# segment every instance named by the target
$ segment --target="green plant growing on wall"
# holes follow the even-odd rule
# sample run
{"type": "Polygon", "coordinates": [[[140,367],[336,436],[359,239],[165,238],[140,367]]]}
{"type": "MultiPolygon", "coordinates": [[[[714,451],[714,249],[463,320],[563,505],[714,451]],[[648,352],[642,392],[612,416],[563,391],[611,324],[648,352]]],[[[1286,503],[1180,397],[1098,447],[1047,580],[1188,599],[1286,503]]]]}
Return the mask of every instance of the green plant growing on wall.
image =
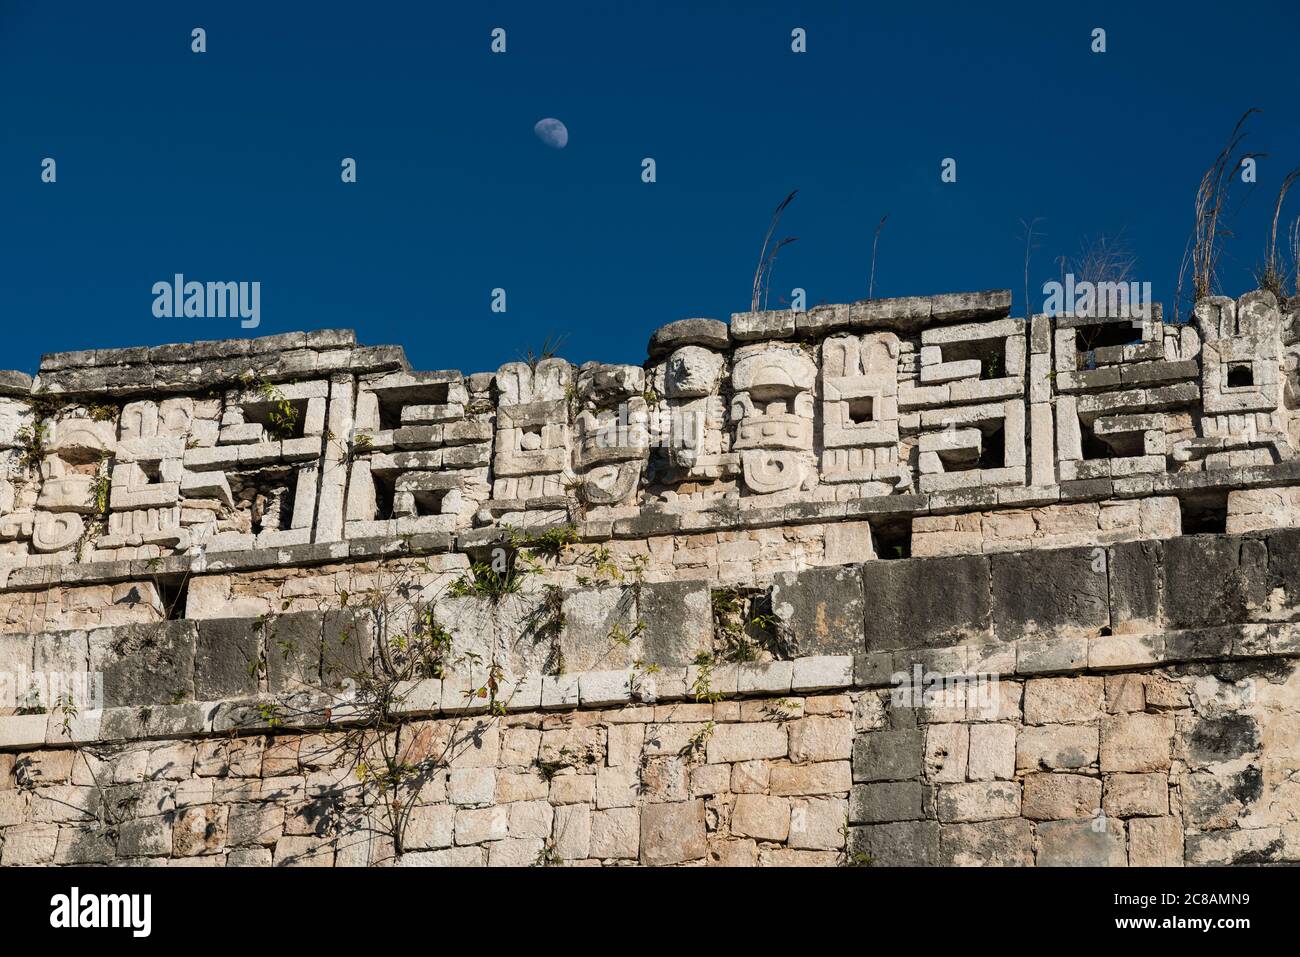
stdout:
{"type": "Polygon", "coordinates": [[[107,529],[108,510],[111,485],[109,465],[111,457],[110,453],[102,453],[97,465],[95,481],[91,491],[91,500],[92,514],[75,546],[76,562],[82,562],[87,547],[107,529]]]}
{"type": "Polygon", "coordinates": [[[24,426],[16,431],[15,439],[19,453],[18,464],[23,471],[30,471],[38,469],[46,454],[46,447],[47,429],[39,418],[30,426],[24,426]]]}
{"type": "Polygon", "coordinates": [[[690,737],[679,753],[680,758],[689,759],[704,753],[705,749],[715,730],[715,725],[714,721],[709,721],[698,731],[690,737]]]}
{"type": "Polygon", "coordinates": [[[778,722],[789,721],[799,717],[802,711],[802,702],[782,697],[768,703],[763,708],[764,713],[778,722]]]}
{"type": "Polygon", "coordinates": [[[840,855],[839,866],[848,867],[862,867],[871,866],[873,859],[869,854],[863,852],[851,850],[851,830],[847,816],[839,831],[843,842],[844,848],[840,855]]]}
{"type": "Polygon", "coordinates": [[[100,780],[96,767],[103,761],[102,755],[82,746],[75,738],[73,724],[81,712],[71,691],[60,693],[53,703],[53,713],[59,718],[59,734],[68,741],[74,754],[74,761],[81,760],[90,776],[96,799],[90,805],[101,827],[111,836],[115,836],[118,829],[133,809],[122,801],[115,805],[108,790],[100,780]]]}
{"type": "MultiPolygon", "coordinates": [[[[359,593],[340,590],[335,602],[318,599],[322,611],[351,615],[335,633],[322,633],[319,660],[326,687],[288,688],[271,703],[261,702],[247,718],[249,729],[307,726],[339,729],[315,758],[346,770],[348,782],[321,796],[318,812],[339,841],[354,833],[377,834],[389,840],[394,856],[405,854],[405,835],[412,811],[422,805],[425,786],[448,767],[456,753],[474,746],[505,714],[505,672],[497,660],[468,651],[456,652],[454,637],[435,616],[436,603],[456,590],[455,584],[429,592],[422,577],[434,575],[427,562],[403,559],[380,561],[371,586],[359,593]],[[422,740],[411,720],[407,703],[427,679],[446,679],[473,675],[473,682],[459,691],[465,699],[461,708],[450,707],[450,688],[443,686],[441,710],[461,713],[435,722],[446,733],[422,740]]],[[[280,637],[272,627],[266,633],[262,648],[285,655],[289,673],[300,656],[296,641],[280,637]]],[[[249,673],[261,677],[265,665],[252,662],[249,673]]]]}
{"type": "Polygon", "coordinates": [[[708,653],[700,652],[693,661],[696,670],[687,693],[697,702],[705,702],[714,703],[723,699],[723,694],[712,687],[713,672],[718,662],[714,656],[708,653]]]}
{"type": "Polygon", "coordinates": [[[490,562],[475,562],[465,574],[451,583],[449,590],[450,597],[472,597],[483,598],[493,602],[498,602],[506,596],[518,593],[522,583],[522,576],[528,573],[522,569],[517,569],[512,561],[504,571],[500,571],[490,562]]]}
{"type": "Polygon", "coordinates": [[[573,763],[570,759],[567,747],[561,747],[553,761],[540,758],[535,759],[533,763],[544,780],[549,783],[561,769],[573,767],[573,763]]]}
{"type": "Polygon", "coordinates": [[[512,527],[507,527],[507,539],[510,545],[517,550],[526,551],[536,558],[558,561],[569,547],[580,542],[577,527],[572,524],[551,526],[538,533],[530,535],[512,527]]]}
{"type": "Polygon", "coordinates": [[[747,662],[759,660],[765,652],[776,658],[788,658],[791,652],[783,640],[783,631],[780,621],[770,610],[770,603],[765,595],[733,587],[725,587],[711,592],[711,603],[719,658],[729,662],[747,662]]]}
{"type": "Polygon", "coordinates": [[[267,428],[273,437],[279,440],[293,439],[298,427],[301,413],[299,408],[286,398],[283,392],[273,383],[247,372],[240,380],[246,391],[252,392],[259,396],[263,402],[271,404],[271,408],[267,415],[268,422],[267,428]]]}
{"type": "Polygon", "coordinates": [[[637,658],[630,669],[629,680],[629,689],[631,697],[636,700],[646,700],[643,690],[645,678],[662,672],[662,667],[656,663],[649,663],[641,658],[637,658]]]}

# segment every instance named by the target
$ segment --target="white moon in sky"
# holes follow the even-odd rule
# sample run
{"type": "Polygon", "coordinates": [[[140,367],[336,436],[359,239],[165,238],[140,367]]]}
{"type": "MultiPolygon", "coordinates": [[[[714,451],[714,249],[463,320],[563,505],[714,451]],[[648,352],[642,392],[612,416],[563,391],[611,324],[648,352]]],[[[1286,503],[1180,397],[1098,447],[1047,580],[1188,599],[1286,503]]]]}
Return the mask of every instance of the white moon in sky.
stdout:
{"type": "Polygon", "coordinates": [[[568,131],[563,122],[554,118],[544,118],[535,124],[534,131],[538,138],[547,146],[557,149],[563,149],[568,143],[568,131]]]}

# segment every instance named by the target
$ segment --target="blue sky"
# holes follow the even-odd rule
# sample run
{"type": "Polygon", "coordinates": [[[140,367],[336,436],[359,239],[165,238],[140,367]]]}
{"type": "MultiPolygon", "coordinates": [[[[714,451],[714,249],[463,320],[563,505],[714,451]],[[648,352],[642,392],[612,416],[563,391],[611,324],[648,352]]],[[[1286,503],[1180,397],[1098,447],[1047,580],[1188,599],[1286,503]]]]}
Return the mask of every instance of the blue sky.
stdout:
{"type": "Polygon", "coordinates": [[[811,304],[865,298],[873,229],[884,213],[875,294],[902,295],[1009,286],[1021,311],[1025,219],[1042,217],[1032,276],[1038,287],[1086,237],[1123,232],[1157,298],[1171,304],[1198,180],[1243,110],[1259,106],[1247,145],[1269,153],[1235,220],[1221,271],[1226,292],[1250,289],[1278,183],[1300,159],[1295,70],[1300,4],[1279,3],[901,4],[620,3],[611,5],[372,3],[158,2],[0,2],[0,312],[6,335],[0,367],[34,371],[41,352],[244,336],[236,319],[155,319],[151,286],[181,271],[188,279],[262,282],[260,334],[328,327],[353,327],[363,343],[402,343],[416,368],[488,371],[561,333],[567,359],[642,362],[648,333],[670,320],[743,311],[771,207],[798,187],[780,233],[799,237],[776,264],[772,299],[802,286],[811,304]],[[568,125],[569,146],[551,150],[532,135],[535,122],[549,115],[568,125]],[[358,183],[340,182],[341,158],[357,159],[358,183]],[[190,30],[206,28],[208,52],[190,53],[190,30]],[[492,28],[507,29],[507,53],[489,52],[492,28]],[[1090,52],[1092,28],[1107,29],[1107,53],[1090,52]],[[57,183],[40,182],[42,158],[57,159],[57,183]],[[808,53],[790,52],[792,28],[806,29],[808,53]],[[957,159],[957,183],[939,182],[944,157],[957,159]],[[655,158],[658,182],[641,183],[642,158],[655,158]],[[490,311],[492,289],[506,289],[507,313],[490,311]]]}

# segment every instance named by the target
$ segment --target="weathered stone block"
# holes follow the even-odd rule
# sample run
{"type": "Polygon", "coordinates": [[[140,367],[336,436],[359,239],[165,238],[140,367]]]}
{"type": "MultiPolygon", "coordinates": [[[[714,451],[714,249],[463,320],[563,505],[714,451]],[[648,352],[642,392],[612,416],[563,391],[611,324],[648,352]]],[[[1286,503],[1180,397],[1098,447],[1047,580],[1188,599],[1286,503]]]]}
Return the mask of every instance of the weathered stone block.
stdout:
{"type": "Polygon", "coordinates": [[[733,834],[768,841],[786,841],[790,826],[790,801],[784,798],[752,794],[741,794],[736,798],[731,817],[731,829],[733,834]]]}
{"type": "Polygon", "coordinates": [[[944,784],[939,786],[936,803],[937,816],[941,822],[971,822],[1019,816],[1021,795],[1019,784],[1012,782],[975,782],[962,784],[944,784]]]}
{"type": "Polygon", "coordinates": [[[639,620],[646,624],[640,638],[646,663],[668,666],[688,665],[698,654],[711,652],[713,635],[712,603],[709,586],[704,582],[682,581],[644,584],[640,587],[638,602],[639,620]]]}
{"type": "MultiPolygon", "coordinates": [[[[162,856],[170,856],[173,848],[173,824],[164,817],[158,816],[133,818],[120,824],[117,846],[117,855],[124,858],[162,856]]],[[[281,822],[283,819],[283,811],[278,809],[281,822]]],[[[242,840],[238,843],[248,843],[242,840]]]]}
{"type": "Polygon", "coordinates": [[[1049,678],[1033,679],[1025,682],[1023,706],[1025,724],[1060,724],[1086,722],[1098,719],[1101,715],[1104,695],[1104,680],[1099,677],[1084,676],[1075,678],[1049,678]]]}
{"type": "Polygon", "coordinates": [[[969,748],[969,726],[963,723],[942,723],[930,725],[926,730],[926,752],[925,759],[926,779],[933,783],[945,783],[962,782],[966,780],[969,748]]]}
{"type": "Polygon", "coordinates": [[[1104,775],[1103,808],[1108,815],[1119,817],[1149,816],[1154,817],[1169,814],[1168,777],[1165,773],[1113,773],[1104,775]]]}
{"type": "Polygon", "coordinates": [[[640,843],[640,859],[642,864],[655,865],[677,864],[702,858],[707,854],[704,801],[699,800],[674,803],[645,805],[641,810],[640,843]]]}
{"type": "Polygon", "coordinates": [[[553,823],[553,852],[562,860],[582,860],[588,856],[590,847],[592,811],[587,804],[570,804],[556,808],[553,823]]]}
{"type": "Polygon", "coordinates": [[[373,642],[372,621],[368,613],[344,609],[333,609],[323,613],[321,624],[321,679],[324,686],[334,688],[345,686],[347,682],[354,681],[356,675],[369,673],[373,642]]]}
{"type": "Polygon", "coordinates": [[[853,786],[849,802],[849,822],[856,824],[870,824],[896,821],[917,820],[923,818],[928,792],[927,788],[918,782],[888,782],[853,786]]]}
{"type": "Polygon", "coordinates": [[[854,741],[852,761],[854,781],[882,781],[919,779],[922,775],[924,751],[924,733],[916,730],[874,732],[861,735],[854,741]]]}
{"type": "Polygon", "coordinates": [[[483,808],[461,808],[455,812],[454,838],[457,845],[475,844],[487,841],[502,840],[508,836],[508,808],[503,806],[483,808]]]}
{"type": "Polygon", "coordinates": [[[941,863],[948,866],[1034,866],[1034,839],[1032,827],[1028,821],[1021,819],[1004,819],[982,822],[944,825],[940,837],[941,863]]]}
{"type": "Polygon", "coordinates": [[[1055,637],[1043,639],[1022,639],[1016,642],[1016,673],[1020,675],[1034,675],[1067,672],[1086,668],[1088,657],[1088,639],[1083,636],[1069,637],[1055,637]]]}
{"type": "Polygon", "coordinates": [[[128,625],[113,629],[96,630],[90,634],[91,670],[104,672],[104,698],[106,707],[126,705],[152,705],[193,699],[196,637],[195,623],[187,621],[169,621],[152,624],[128,625]]]}
{"type": "Polygon", "coordinates": [[[16,825],[5,830],[3,847],[0,851],[0,866],[25,866],[49,864],[53,859],[58,842],[59,826],[49,823],[16,825]]]}
{"type": "Polygon", "coordinates": [[[602,809],[633,806],[637,804],[641,786],[639,767],[632,765],[625,765],[621,767],[598,767],[596,775],[595,800],[597,807],[602,809]]]}
{"type": "Polygon", "coordinates": [[[1129,836],[1129,865],[1137,867],[1182,867],[1184,862],[1184,847],[1183,830],[1179,819],[1174,817],[1154,817],[1150,818],[1136,818],[1128,822],[1129,836]]]}
{"type": "Polygon", "coordinates": [[[1249,620],[1252,608],[1265,604],[1268,590],[1268,552],[1264,541],[1227,536],[1195,535],[1172,539],[1164,543],[1163,569],[1164,615],[1167,626],[1173,628],[1196,628],[1249,620]]]}
{"type": "Polygon", "coordinates": [[[852,719],[815,716],[788,722],[790,760],[798,763],[846,760],[851,757],[854,735],[852,719]]]}
{"type": "Polygon", "coordinates": [[[266,625],[265,634],[267,683],[269,691],[276,692],[300,690],[305,687],[316,687],[320,686],[323,616],[322,612],[296,612],[277,616],[266,625]]]}
{"type": "Polygon", "coordinates": [[[225,847],[227,835],[228,807],[224,805],[203,805],[185,808],[177,815],[173,830],[172,841],[173,853],[179,857],[215,854],[225,847]]]}
{"type": "Polygon", "coordinates": [[[728,763],[765,758],[778,758],[786,756],[788,749],[788,737],[786,728],[778,724],[762,723],[736,724],[723,724],[715,727],[707,742],[707,758],[709,763],[728,763]]]}
{"type": "Polygon", "coordinates": [[[864,855],[872,866],[932,866],[939,863],[939,824],[933,821],[911,821],[849,828],[849,853],[859,859],[864,855]]]}
{"type": "Polygon", "coordinates": [[[422,805],[412,808],[402,837],[405,849],[422,850],[443,848],[452,846],[457,809],[449,805],[422,805]]]}
{"type": "Polygon", "coordinates": [[[1103,820],[1051,821],[1041,823],[1037,827],[1039,846],[1037,860],[1038,866],[1068,866],[1107,867],[1126,866],[1127,860],[1123,821],[1107,818],[1103,820]]]}
{"type": "Polygon", "coordinates": [[[850,655],[840,656],[810,656],[796,658],[793,663],[792,690],[796,692],[804,692],[853,687],[854,658],[850,655]]]}
{"type": "Polygon", "coordinates": [[[770,789],[771,794],[783,796],[815,794],[830,794],[847,792],[852,784],[851,764],[848,760],[798,765],[775,762],[769,767],[763,762],[733,765],[731,790],[738,792],[770,789]],[[759,765],[766,773],[757,780],[744,769],[759,765]]]}
{"type": "Polygon", "coordinates": [[[1146,772],[1167,770],[1170,766],[1174,728],[1173,716],[1135,712],[1118,714],[1107,718],[1101,723],[1100,752],[1100,767],[1103,772],[1146,772]]]}
{"type": "Polygon", "coordinates": [[[866,610],[866,647],[871,651],[923,647],[939,647],[989,641],[992,637],[991,599],[988,559],[983,555],[874,562],[862,566],[866,610]]]}
{"type": "Polygon", "coordinates": [[[255,694],[257,690],[257,672],[260,654],[260,637],[257,621],[250,619],[203,619],[196,622],[197,632],[194,672],[195,694],[199,700],[209,701],[255,694]]]}
{"type": "Polygon", "coordinates": [[[843,847],[845,842],[844,834],[846,814],[846,801],[838,798],[804,798],[791,801],[790,828],[787,842],[791,848],[808,849],[838,849],[843,847]]]}
{"type": "Polygon", "coordinates": [[[1099,732],[1095,725],[1046,725],[1022,728],[1017,738],[1016,769],[1035,770],[1079,769],[1088,767],[1097,761],[1099,748],[1099,732]]]}
{"type": "Polygon", "coordinates": [[[1109,624],[1108,591],[1105,551],[1097,548],[1073,548],[1056,550],[998,554],[991,557],[992,571],[993,614],[997,636],[1004,640],[1048,634],[1057,637],[1093,636],[1109,624]]]}
{"type": "Polygon", "coordinates": [[[641,810],[635,807],[620,807],[592,812],[589,854],[593,857],[601,859],[636,859],[639,853],[641,810]]]}
{"type": "Polygon", "coordinates": [[[465,805],[488,804],[494,800],[496,784],[496,769],[487,767],[456,767],[449,770],[447,781],[447,792],[449,800],[454,804],[465,805]]]}
{"type": "MultiPolygon", "coordinates": [[[[606,587],[578,589],[565,594],[562,609],[565,623],[558,640],[566,669],[577,672],[622,667],[631,664],[631,649],[611,637],[616,634],[633,635],[637,621],[637,604],[634,589],[606,587]]],[[[652,596],[650,600],[652,604],[658,600],[652,596]]]]}
{"type": "Polygon", "coordinates": [[[774,578],[772,590],[772,609],[801,655],[847,655],[864,651],[864,611],[861,566],[840,566],[805,569],[799,572],[779,572],[774,578]]]}
{"type": "Polygon", "coordinates": [[[1160,621],[1160,592],[1162,549],[1160,542],[1142,541],[1112,545],[1109,549],[1109,563],[1110,615],[1115,634],[1151,632],[1157,629],[1160,621]]]}
{"type": "Polygon", "coordinates": [[[1242,866],[1276,863],[1282,860],[1286,850],[1286,844],[1281,829],[1276,827],[1218,830],[1205,833],[1187,833],[1184,842],[1186,863],[1190,865],[1219,865],[1242,866]]]}
{"type": "Polygon", "coordinates": [[[967,777],[973,781],[1009,780],[1014,776],[1016,752],[1016,728],[1009,724],[972,724],[970,729],[967,777]]]}
{"type": "Polygon", "coordinates": [[[1048,773],[1027,774],[1023,779],[1022,816],[1031,820],[1059,820],[1079,818],[1092,818],[1101,807],[1102,784],[1101,779],[1072,774],[1048,773]]]}
{"type": "Polygon", "coordinates": [[[311,836],[284,836],[277,841],[273,855],[273,867],[330,867],[334,865],[335,851],[333,842],[323,838],[311,836]]]}

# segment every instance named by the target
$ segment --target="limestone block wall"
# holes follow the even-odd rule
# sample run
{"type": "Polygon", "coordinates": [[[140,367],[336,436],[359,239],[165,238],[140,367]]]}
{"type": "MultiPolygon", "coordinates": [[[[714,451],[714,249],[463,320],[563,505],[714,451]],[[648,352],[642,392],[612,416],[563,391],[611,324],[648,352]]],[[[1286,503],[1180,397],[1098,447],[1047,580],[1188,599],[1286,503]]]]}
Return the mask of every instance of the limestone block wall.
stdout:
{"type": "Polygon", "coordinates": [[[565,621],[541,657],[515,614],[481,597],[448,598],[456,650],[442,674],[404,687],[381,737],[403,766],[421,768],[398,839],[364,767],[377,738],[357,725],[372,715],[347,680],[378,652],[375,610],[336,607],[259,617],[207,618],[0,638],[8,668],[81,670],[102,676],[102,711],[28,707],[0,719],[0,864],[130,863],[156,865],[434,865],[669,864],[878,866],[899,865],[1152,865],[1272,863],[1300,861],[1300,735],[1300,530],[1245,536],[1194,536],[1093,547],[869,562],[778,575],[767,597],[781,642],[756,641],[741,655],[718,591],[704,581],[577,588],[564,595],[565,621]],[[615,621],[626,621],[631,641],[615,639],[615,621]],[[484,663],[495,654],[505,667],[487,674],[484,663]]]}
{"type": "MultiPolygon", "coordinates": [[[[112,717],[124,739],[110,748],[19,748],[0,756],[0,859],[5,865],[127,862],[150,865],[540,865],[564,863],[879,866],[906,864],[1163,866],[1294,862],[1300,858],[1293,783],[1298,687],[1293,659],[1005,680],[991,696],[957,694],[928,709],[898,705],[891,690],[792,691],[779,696],[410,721],[401,728],[398,746],[410,761],[445,756],[446,765],[428,776],[405,829],[401,856],[366,801],[339,732],[178,734],[166,718],[112,717]],[[1244,690],[1240,676],[1266,670],[1255,691],[1244,690]]],[[[755,669],[767,688],[791,684],[791,670],[755,669]]],[[[845,664],[815,662],[829,672],[845,664]]]]}
{"type": "Polygon", "coordinates": [[[0,372],[0,863],[299,864],[1210,864],[1300,861],[1296,660],[1300,657],[1300,422],[1296,410],[1300,304],[1261,292],[1201,301],[1190,324],[1165,323],[1160,312],[1012,318],[1009,293],[993,291],[677,321],[652,333],[644,365],[509,363],[493,373],[412,371],[399,347],[360,347],[346,330],[46,356],[36,377],[0,372]]]}

